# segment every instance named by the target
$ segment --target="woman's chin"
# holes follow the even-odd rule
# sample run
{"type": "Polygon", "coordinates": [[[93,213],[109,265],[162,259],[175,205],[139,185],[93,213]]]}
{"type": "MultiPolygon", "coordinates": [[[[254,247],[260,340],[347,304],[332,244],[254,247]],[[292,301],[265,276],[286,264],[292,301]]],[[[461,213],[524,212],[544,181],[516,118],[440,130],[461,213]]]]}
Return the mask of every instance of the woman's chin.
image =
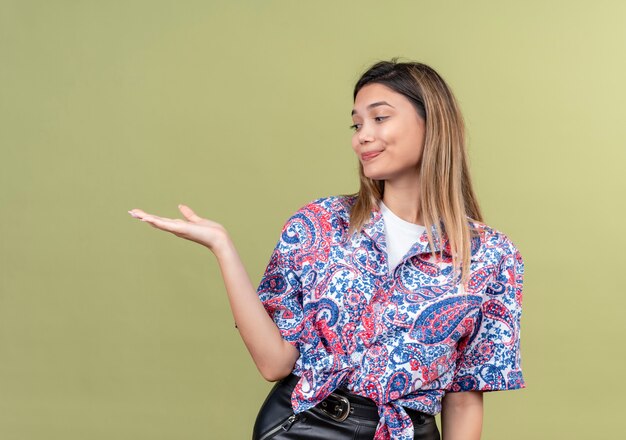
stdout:
{"type": "Polygon", "coordinates": [[[375,180],[386,180],[386,176],[379,173],[375,173],[371,172],[369,173],[364,170],[364,176],[370,179],[375,180]]]}

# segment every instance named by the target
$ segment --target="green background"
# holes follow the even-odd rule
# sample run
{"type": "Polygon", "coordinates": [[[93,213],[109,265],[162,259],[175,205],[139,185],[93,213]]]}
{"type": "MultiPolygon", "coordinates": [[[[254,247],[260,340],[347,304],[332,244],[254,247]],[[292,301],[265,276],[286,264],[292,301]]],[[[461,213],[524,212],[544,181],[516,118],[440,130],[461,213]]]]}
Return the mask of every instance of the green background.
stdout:
{"type": "Polygon", "coordinates": [[[200,215],[226,225],[256,286],[286,219],[308,200],[357,190],[357,161],[350,146],[351,90],[360,73],[373,62],[395,56],[422,61],[436,68],[453,88],[467,120],[473,180],[488,224],[505,232],[522,252],[526,267],[522,327],[522,363],[527,389],[485,394],[484,440],[609,438],[622,432],[624,377],[624,234],[618,229],[624,216],[626,128],[623,105],[626,100],[626,3],[619,1],[405,1],[238,1],[0,1],[0,438],[4,440],[57,439],[248,439],[258,409],[271,385],[260,377],[235,329],[215,257],[206,249],[133,219],[126,211],[133,208],[168,217],[180,217],[176,204],[185,202],[200,215]]]}

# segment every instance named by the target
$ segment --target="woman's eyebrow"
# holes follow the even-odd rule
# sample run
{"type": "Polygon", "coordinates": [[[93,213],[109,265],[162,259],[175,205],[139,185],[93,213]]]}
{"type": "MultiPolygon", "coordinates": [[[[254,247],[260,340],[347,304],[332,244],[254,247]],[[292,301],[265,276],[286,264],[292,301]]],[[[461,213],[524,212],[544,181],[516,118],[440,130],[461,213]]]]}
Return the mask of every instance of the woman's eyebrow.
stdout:
{"type": "MultiPolygon", "coordinates": [[[[366,108],[368,109],[368,110],[375,107],[383,105],[386,105],[391,107],[394,108],[392,105],[385,101],[380,101],[369,104],[366,108]]],[[[357,112],[354,108],[351,113],[351,116],[357,113],[357,112]]]]}

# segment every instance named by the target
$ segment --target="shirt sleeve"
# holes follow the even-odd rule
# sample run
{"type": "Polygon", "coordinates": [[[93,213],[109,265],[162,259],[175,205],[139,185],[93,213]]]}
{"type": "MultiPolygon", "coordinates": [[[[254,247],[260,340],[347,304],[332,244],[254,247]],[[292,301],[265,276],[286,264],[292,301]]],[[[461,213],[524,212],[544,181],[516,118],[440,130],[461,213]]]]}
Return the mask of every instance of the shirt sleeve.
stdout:
{"type": "Polygon", "coordinates": [[[298,342],[303,327],[302,273],[302,256],[303,234],[306,234],[306,226],[307,218],[300,210],[290,218],[284,225],[279,239],[272,253],[268,264],[257,289],[257,293],[266,310],[278,327],[283,338],[298,348],[298,342]]]}
{"type": "Polygon", "coordinates": [[[522,295],[524,264],[520,253],[509,239],[505,237],[503,254],[495,267],[495,275],[484,291],[472,334],[466,339],[460,341],[458,347],[459,353],[454,377],[449,390],[453,392],[474,390],[483,391],[510,390],[526,387],[522,374],[521,365],[520,339],[521,333],[520,323],[522,311],[522,295]]]}

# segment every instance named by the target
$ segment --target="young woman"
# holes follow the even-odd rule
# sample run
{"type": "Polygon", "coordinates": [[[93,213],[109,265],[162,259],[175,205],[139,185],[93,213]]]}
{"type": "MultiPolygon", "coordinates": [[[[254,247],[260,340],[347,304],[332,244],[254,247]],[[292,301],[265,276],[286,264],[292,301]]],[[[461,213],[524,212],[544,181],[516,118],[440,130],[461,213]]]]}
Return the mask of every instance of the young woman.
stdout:
{"type": "Polygon", "coordinates": [[[178,205],[185,220],[163,218],[135,209],[128,212],[153,226],[208,247],[217,256],[237,328],[263,378],[277,382],[261,408],[254,429],[254,439],[360,439],[429,440],[441,438],[433,415],[441,412],[443,440],[469,440],[481,438],[484,391],[525,388],[520,361],[520,326],[524,261],[512,241],[501,232],[484,224],[469,174],[463,119],[455,98],[443,79],[426,64],[393,60],[374,64],[361,77],[354,88],[352,147],[359,161],[360,188],[357,194],[323,197],[306,204],[288,219],[257,289],[253,287],[227,231],[218,223],[198,216],[186,205],[178,205]]]}

